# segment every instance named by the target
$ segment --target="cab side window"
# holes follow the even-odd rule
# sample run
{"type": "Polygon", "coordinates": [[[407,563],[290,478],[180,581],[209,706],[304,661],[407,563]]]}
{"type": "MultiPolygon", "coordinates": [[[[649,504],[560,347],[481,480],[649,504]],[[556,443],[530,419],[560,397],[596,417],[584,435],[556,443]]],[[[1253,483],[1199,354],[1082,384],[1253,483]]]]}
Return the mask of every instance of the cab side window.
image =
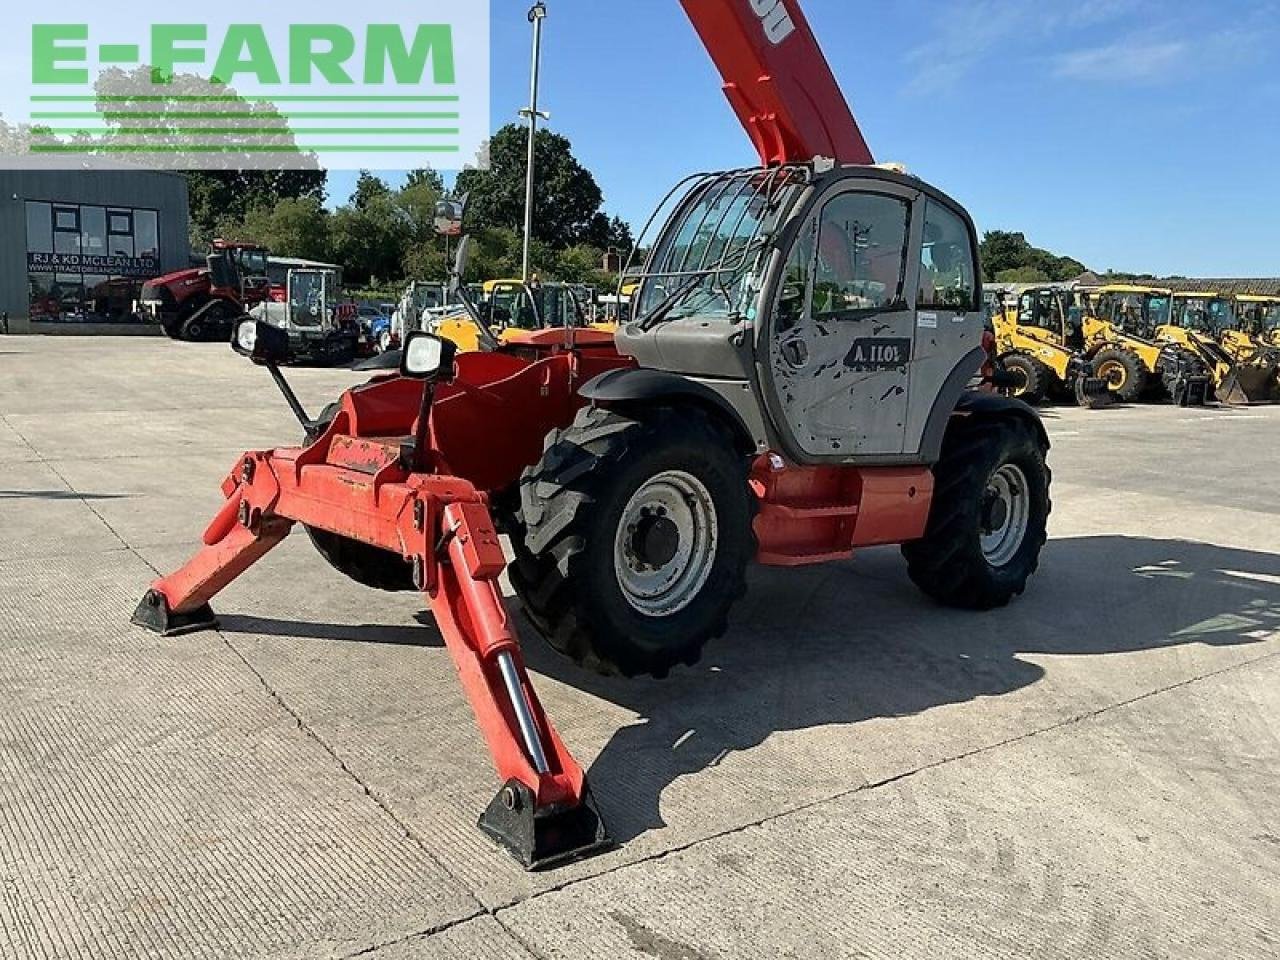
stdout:
{"type": "Polygon", "coordinates": [[[847,193],[834,198],[824,207],[819,225],[813,287],[813,314],[816,319],[856,319],[867,312],[906,309],[904,291],[910,223],[910,205],[904,200],[879,194],[847,193]]]}
{"type": "Polygon", "coordinates": [[[977,284],[972,240],[967,225],[960,217],[937,202],[931,200],[926,203],[924,238],[919,288],[917,302],[919,307],[973,311],[978,309],[976,298],[977,284]]]}
{"type": "Polygon", "coordinates": [[[786,270],[778,295],[778,303],[775,312],[775,327],[778,334],[785,334],[799,325],[805,314],[814,267],[814,229],[811,223],[796,241],[787,262],[786,270]]]}

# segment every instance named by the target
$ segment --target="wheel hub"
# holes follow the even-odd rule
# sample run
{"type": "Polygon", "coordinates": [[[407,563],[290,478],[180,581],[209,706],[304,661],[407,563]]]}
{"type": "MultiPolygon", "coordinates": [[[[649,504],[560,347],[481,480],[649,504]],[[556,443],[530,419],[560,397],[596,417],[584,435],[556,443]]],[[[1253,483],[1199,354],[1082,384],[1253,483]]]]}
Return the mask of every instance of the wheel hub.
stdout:
{"type": "Polygon", "coordinates": [[[984,499],[983,524],[983,531],[988,534],[1000,529],[1004,526],[1007,521],[1009,513],[1008,503],[1001,497],[989,489],[984,499]]]}
{"type": "Polygon", "coordinates": [[[624,598],[635,610],[650,616],[669,616],[689,605],[707,582],[714,564],[718,542],[718,524],[716,510],[709,491],[697,477],[682,471],[667,471],[646,481],[633,495],[623,511],[615,539],[614,560],[615,573],[624,598]]]}
{"type": "Polygon", "coordinates": [[[631,540],[631,553],[643,565],[655,570],[660,569],[670,563],[676,557],[680,543],[680,531],[674,522],[666,516],[663,508],[658,508],[657,514],[644,514],[634,528],[631,540]]]}
{"type": "Polygon", "coordinates": [[[984,558],[994,567],[1003,567],[1012,561],[1024,543],[1030,525],[1031,511],[1031,499],[1030,488],[1022,469],[1014,463],[1005,463],[995,471],[988,482],[983,498],[980,538],[984,558]]]}

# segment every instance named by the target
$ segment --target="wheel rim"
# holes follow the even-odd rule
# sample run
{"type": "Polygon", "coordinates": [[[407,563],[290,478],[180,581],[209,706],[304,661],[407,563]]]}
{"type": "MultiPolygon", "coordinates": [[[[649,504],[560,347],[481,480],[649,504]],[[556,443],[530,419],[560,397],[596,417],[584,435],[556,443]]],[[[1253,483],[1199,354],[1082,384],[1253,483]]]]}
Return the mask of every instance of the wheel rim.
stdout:
{"type": "Polygon", "coordinates": [[[390,347],[390,334],[386,333],[383,333],[380,338],[379,342],[380,350],[385,353],[389,351],[390,347]]]}
{"type": "Polygon", "coordinates": [[[627,503],[615,536],[614,565],[621,592],[632,609],[649,616],[670,616],[691,604],[710,576],[718,546],[718,519],[710,493],[698,478],[682,471],[667,471],[646,481],[627,503]]]}
{"type": "Polygon", "coordinates": [[[1111,389],[1118,390],[1124,387],[1127,381],[1127,371],[1123,365],[1114,361],[1106,361],[1099,367],[1098,376],[1107,382],[1111,389]]]}
{"type": "Polygon", "coordinates": [[[988,563],[995,567],[1002,567],[1010,562],[1022,546],[1029,526],[1031,510],[1031,501],[1028,483],[1022,469],[1014,464],[1004,464],[991,476],[984,494],[981,541],[981,548],[988,563]]]}
{"type": "Polygon", "coordinates": [[[1015,367],[1010,372],[1014,379],[1014,385],[1012,391],[1013,396],[1018,397],[1024,396],[1028,392],[1029,382],[1026,370],[1015,367]]]}

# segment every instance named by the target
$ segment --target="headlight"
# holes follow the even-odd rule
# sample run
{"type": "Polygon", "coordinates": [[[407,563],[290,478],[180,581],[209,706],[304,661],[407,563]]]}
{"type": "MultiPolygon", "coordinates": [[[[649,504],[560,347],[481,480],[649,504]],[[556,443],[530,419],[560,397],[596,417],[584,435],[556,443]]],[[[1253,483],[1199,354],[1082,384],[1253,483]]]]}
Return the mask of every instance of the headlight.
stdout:
{"type": "Polygon", "coordinates": [[[257,321],[243,321],[237,327],[235,333],[236,343],[238,351],[245,355],[252,355],[257,345],[257,321]]]}

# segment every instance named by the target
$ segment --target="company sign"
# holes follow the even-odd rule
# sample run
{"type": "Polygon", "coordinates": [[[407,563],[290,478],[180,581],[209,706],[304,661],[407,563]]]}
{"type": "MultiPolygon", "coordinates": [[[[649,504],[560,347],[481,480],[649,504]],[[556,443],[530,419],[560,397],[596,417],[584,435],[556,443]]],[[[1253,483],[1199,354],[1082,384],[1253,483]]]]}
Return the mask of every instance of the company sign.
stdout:
{"type": "Polygon", "coordinates": [[[29,252],[27,256],[27,269],[30,274],[53,274],[58,273],[100,275],[144,279],[153,278],[161,272],[158,257],[135,257],[45,253],[29,252]]]}

